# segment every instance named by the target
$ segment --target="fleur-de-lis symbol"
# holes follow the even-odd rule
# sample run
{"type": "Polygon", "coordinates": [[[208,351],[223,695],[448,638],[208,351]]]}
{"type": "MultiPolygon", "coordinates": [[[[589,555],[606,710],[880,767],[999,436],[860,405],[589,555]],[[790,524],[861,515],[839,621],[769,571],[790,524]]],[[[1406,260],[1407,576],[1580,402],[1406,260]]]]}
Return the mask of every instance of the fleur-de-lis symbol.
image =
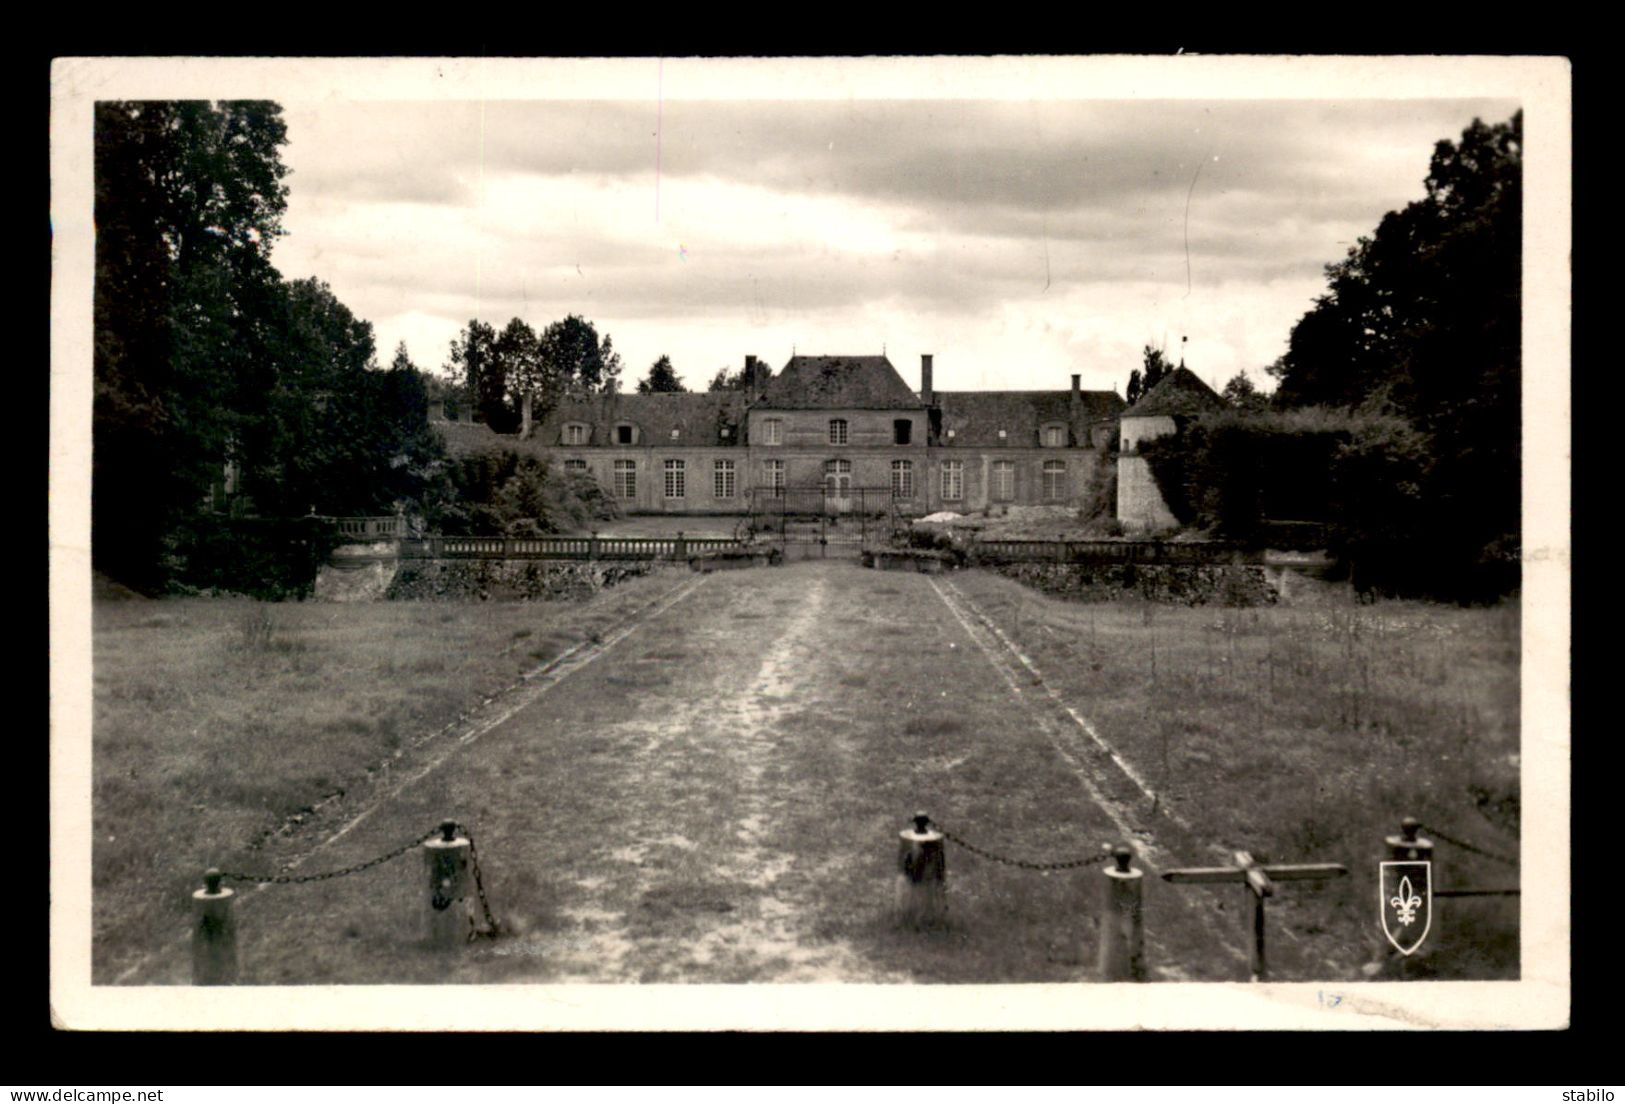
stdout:
{"type": "Polygon", "coordinates": [[[1390,899],[1390,903],[1397,911],[1398,922],[1403,926],[1407,926],[1416,919],[1416,911],[1423,903],[1422,898],[1414,893],[1410,880],[1407,876],[1401,878],[1398,895],[1390,899]]]}

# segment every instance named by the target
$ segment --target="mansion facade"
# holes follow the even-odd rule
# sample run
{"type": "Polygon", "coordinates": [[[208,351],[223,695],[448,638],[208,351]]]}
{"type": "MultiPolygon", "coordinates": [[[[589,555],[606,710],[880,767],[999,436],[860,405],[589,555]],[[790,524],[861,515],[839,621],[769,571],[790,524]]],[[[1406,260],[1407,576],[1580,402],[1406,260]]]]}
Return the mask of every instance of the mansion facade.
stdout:
{"type": "Polygon", "coordinates": [[[430,416],[454,453],[500,445],[591,475],[613,494],[627,513],[729,514],[750,512],[753,496],[820,487],[827,507],[838,511],[887,497],[905,514],[919,516],[943,510],[970,512],[1008,504],[1082,506],[1098,500],[1104,481],[1118,478],[1110,458],[1125,403],[1114,391],[1082,391],[1076,374],[1068,391],[935,391],[930,354],[922,357],[920,391],[911,390],[888,359],[883,356],[793,356],[777,374],[754,356],[746,358],[742,390],[698,393],[608,394],[563,403],[534,424],[527,416],[517,435],[497,435],[481,424],[458,420],[437,403],[430,416]]]}

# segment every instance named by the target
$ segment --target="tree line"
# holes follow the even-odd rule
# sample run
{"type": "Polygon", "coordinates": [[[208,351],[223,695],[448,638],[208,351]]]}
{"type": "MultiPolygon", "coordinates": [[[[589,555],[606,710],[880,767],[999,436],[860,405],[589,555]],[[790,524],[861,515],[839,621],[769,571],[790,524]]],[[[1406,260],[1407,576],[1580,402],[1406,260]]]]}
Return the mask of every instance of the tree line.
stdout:
{"type": "Polygon", "coordinates": [[[1425,196],[1388,215],[1326,271],[1327,289],[1292,329],[1286,353],[1265,371],[1278,382],[1273,395],[1264,396],[1243,373],[1224,387],[1233,412],[1144,445],[1144,452],[1180,519],[1236,538],[1255,536],[1266,519],[1308,514],[1326,522],[1334,550],[1364,589],[1480,601],[1514,590],[1519,580],[1521,453],[1522,112],[1493,126],[1476,119],[1457,139],[1437,142],[1425,178],[1425,196]]]}
{"type": "MultiPolygon", "coordinates": [[[[303,591],[337,536],[320,518],[408,512],[472,531],[537,531],[583,511],[613,510],[591,489],[561,473],[479,457],[452,463],[427,420],[429,389],[442,386],[398,347],[387,367],[378,365],[373,332],[318,279],[285,280],[269,260],[287,207],[286,128],[279,105],[265,101],[98,102],[94,118],[95,273],[93,307],[92,563],[122,584],[151,593],[198,588],[241,589],[270,596],[303,591]]],[[[511,387],[538,381],[565,390],[614,390],[620,359],[585,320],[572,316],[536,335],[513,323],[500,334],[473,322],[450,350],[498,428],[511,387]]]]}

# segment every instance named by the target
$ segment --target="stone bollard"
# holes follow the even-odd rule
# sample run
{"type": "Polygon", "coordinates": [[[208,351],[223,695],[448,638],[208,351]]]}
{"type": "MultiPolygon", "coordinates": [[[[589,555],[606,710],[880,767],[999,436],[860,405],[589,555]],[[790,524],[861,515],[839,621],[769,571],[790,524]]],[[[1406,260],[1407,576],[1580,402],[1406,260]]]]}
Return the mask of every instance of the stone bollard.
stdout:
{"type": "Polygon", "coordinates": [[[423,845],[429,885],[429,905],[427,915],[427,939],[431,948],[447,951],[468,942],[471,924],[468,898],[470,841],[456,835],[456,821],[446,820],[440,826],[441,838],[427,840],[423,845]]]}
{"type": "Polygon", "coordinates": [[[1142,871],[1131,867],[1133,853],[1127,845],[1119,844],[1110,851],[1115,864],[1103,868],[1104,876],[1100,925],[1099,972],[1102,981],[1144,981],[1142,892],[1144,879],[1142,871]]]}
{"type": "Polygon", "coordinates": [[[193,893],[195,919],[192,943],[192,978],[195,986],[236,984],[239,966],[234,911],[234,890],[221,887],[222,873],[216,868],[209,868],[204,875],[204,888],[193,893]]]}
{"type": "Polygon", "coordinates": [[[944,838],[942,833],[931,828],[929,816],[922,812],[914,816],[915,827],[899,833],[899,872],[896,884],[897,909],[900,920],[905,924],[919,929],[940,927],[946,923],[945,865],[944,838]]]}
{"type": "Polygon", "coordinates": [[[1405,817],[1401,823],[1401,834],[1385,836],[1385,843],[1389,849],[1391,861],[1431,861],[1434,845],[1431,840],[1418,836],[1422,824],[1414,817],[1405,817]]]}

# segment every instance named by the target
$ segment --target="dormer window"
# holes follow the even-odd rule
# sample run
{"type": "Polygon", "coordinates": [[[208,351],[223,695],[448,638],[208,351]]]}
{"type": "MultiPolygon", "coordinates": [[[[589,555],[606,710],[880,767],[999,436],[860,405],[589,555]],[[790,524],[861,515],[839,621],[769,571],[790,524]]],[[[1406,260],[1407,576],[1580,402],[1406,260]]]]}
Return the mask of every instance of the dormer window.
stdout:
{"type": "Polygon", "coordinates": [[[673,428],[670,432],[670,436],[672,440],[677,440],[680,436],[680,428],[673,428]]]}
{"type": "Polygon", "coordinates": [[[615,426],[615,440],[618,445],[631,445],[636,443],[636,427],[629,423],[620,423],[615,426]]]}
{"type": "Polygon", "coordinates": [[[848,423],[846,419],[837,418],[829,420],[829,444],[834,445],[844,445],[848,443],[848,423]]]}
{"type": "Polygon", "coordinates": [[[1065,425],[1059,424],[1048,424],[1043,427],[1043,446],[1048,447],[1065,447],[1067,443],[1067,429],[1065,425]]]}
{"type": "Polygon", "coordinates": [[[588,438],[588,426],[580,423],[566,423],[563,428],[563,444],[571,446],[577,446],[586,445],[588,438]]]}
{"type": "Polygon", "coordinates": [[[1005,441],[1008,435],[1006,430],[1001,428],[997,432],[997,436],[1000,441],[1005,441]]]}

